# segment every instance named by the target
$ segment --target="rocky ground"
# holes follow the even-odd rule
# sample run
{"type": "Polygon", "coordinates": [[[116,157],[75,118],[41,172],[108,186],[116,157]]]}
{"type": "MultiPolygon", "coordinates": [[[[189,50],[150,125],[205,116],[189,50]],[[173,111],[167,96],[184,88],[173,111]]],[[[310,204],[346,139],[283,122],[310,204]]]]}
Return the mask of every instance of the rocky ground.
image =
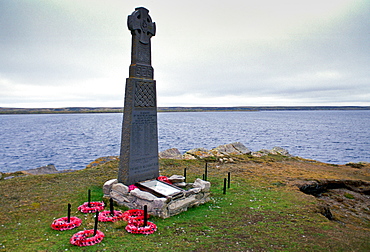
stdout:
{"type": "MultiPolygon", "coordinates": [[[[235,171],[248,173],[257,179],[263,177],[271,180],[272,184],[286,186],[293,190],[299,190],[303,193],[312,197],[315,197],[319,204],[317,210],[319,212],[329,219],[335,221],[345,224],[370,228],[370,163],[362,164],[360,169],[347,165],[334,165],[295,158],[286,159],[279,162],[274,161],[267,156],[263,161],[257,160],[243,161],[242,165],[237,165],[227,164],[235,167],[235,171]],[[317,190],[309,190],[309,188],[314,188],[317,190]]],[[[236,162],[240,161],[236,159],[236,162]]]]}
{"type": "Polygon", "coordinates": [[[319,203],[317,211],[326,217],[331,220],[340,222],[345,224],[358,225],[370,227],[370,164],[365,162],[361,163],[351,163],[344,165],[337,165],[321,163],[314,160],[309,160],[291,156],[287,150],[279,147],[275,147],[271,150],[264,149],[257,152],[252,152],[240,143],[231,143],[209,150],[202,148],[193,149],[188,151],[183,155],[176,149],[170,149],[160,153],[160,157],[164,158],[183,159],[202,159],[209,160],[216,168],[222,166],[228,166],[237,174],[245,173],[244,175],[258,179],[264,178],[269,179],[277,185],[288,186],[293,190],[299,190],[303,193],[316,198],[319,203]]]}

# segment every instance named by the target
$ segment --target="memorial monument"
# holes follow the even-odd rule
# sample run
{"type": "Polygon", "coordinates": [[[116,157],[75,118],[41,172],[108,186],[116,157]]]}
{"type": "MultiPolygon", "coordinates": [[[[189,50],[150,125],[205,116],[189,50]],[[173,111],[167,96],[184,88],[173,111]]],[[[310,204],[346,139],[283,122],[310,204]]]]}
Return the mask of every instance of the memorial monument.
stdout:
{"type": "Polygon", "coordinates": [[[124,108],[124,116],[123,120],[119,170],[118,175],[118,181],[123,184],[130,185],[140,181],[157,178],[159,176],[158,155],[157,105],[156,96],[156,82],[153,78],[153,69],[151,65],[151,37],[155,35],[156,27],[149,14],[149,10],[139,6],[132,14],[128,16],[127,24],[132,36],[131,64],[129,68],[129,77],[126,81],[124,108]]]}
{"type": "Polygon", "coordinates": [[[128,18],[128,27],[132,35],[132,42],[131,63],[128,77],[126,81],[123,125],[118,179],[107,180],[103,186],[104,197],[114,200],[118,205],[127,207],[131,209],[142,209],[147,208],[149,214],[163,218],[167,218],[185,211],[191,207],[200,205],[210,201],[210,182],[198,178],[192,183],[185,183],[185,176],[173,175],[168,178],[164,176],[159,177],[158,149],[157,113],[156,90],[156,83],[153,77],[153,69],[151,65],[151,37],[155,35],[155,23],[151,20],[148,9],[141,7],[136,9],[128,18]],[[167,182],[162,181],[163,177],[167,178],[167,182]]]}

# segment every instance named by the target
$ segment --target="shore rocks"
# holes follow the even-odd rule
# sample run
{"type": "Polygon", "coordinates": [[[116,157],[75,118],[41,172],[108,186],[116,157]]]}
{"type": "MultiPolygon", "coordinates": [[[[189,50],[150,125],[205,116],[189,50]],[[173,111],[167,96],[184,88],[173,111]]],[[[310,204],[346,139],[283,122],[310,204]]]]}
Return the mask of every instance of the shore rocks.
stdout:
{"type": "MultiPolygon", "coordinates": [[[[279,147],[275,147],[270,150],[264,149],[256,152],[252,152],[240,142],[236,142],[228,144],[222,145],[210,150],[203,148],[196,148],[188,151],[183,154],[177,149],[173,148],[160,152],[159,153],[159,159],[185,159],[189,160],[194,159],[212,159],[221,163],[235,163],[233,156],[246,154],[255,157],[262,157],[270,154],[275,155],[279,155],[292,157],[286,149],[279,147]]],[[[76,170],[57,170],[53,164],[49,164],[38,168],[21,171],[13,173],[0,173],[0,180],[13,178],[21,176],[49,174],[71,172],[76,170]]],[[[91,168],[112,161],[118,160],[119,156],[108,156],[106,157],[101,157],[95,160],[86,166],[86,168],[91,168]]],[[[361,169],[361,168],[365,162],[357,164],[352,163],[346,164],[352,167],[361,169]]],[[[177,182],[180,184],[183,182],[177,182]]]]}
{"type": "Polygon", "coordinates": [[[194,157],[197,158],[202,159],[212,157],[214,156],[212,152],[204,148],[195,148],[197,149],[193,149],[186,152],[186,154],[190,154],[189,155],[194,157]]]}
{"type": "Polygon", "coordinates": [[[111,161],[118,160],[119,157],[117,156],[108,156],[106,157],[101,157],[95,160],[86,166],[86,168],[90,168],[106,163],[111,161]]]}
{"type": "Polygon", "coordinates": [[[183,153],[182,159],[190,160],[194,160],[197,159],[196,156],[195,156],[191,154],[185,153],[184,155],[183,153]]]}
{"type": "Polygon", "coordinates": [[[166,159],[182,159],[182,156],[179,150],[175,148],[170,148],[172,149],[169,149],[159,153],[159,158],[166,159]]]}
{"type": "Polygon", "coordinates": [[[179,149],[173,148],[163,151],[159,153],[159,158],[170,159],[184,159],[188,160],[193,159],[202,159],[213,158],[218,160],[219,162],[224,163],[228,162],[231,163],[235,161],[229,156],[248,154],[246,155],[251,155],[254,157],[260,157],[268,155],[279,155],[291,157],[290,153],[286,149],[279,147],[274,147],[270,150],[265,149],[255,152],[253,152],[241,143],[239,142],[235,142],[229,144],[221,145],[217,147],[210,150],[203,148],[197,148],[186,151],[182,156],[179,149]]]}
{"type": "Polygon", "coordinates": [[[50,174],[57,173],[58,171],[53,164],[50,164],[45,166],[33,169],[31,169],[23,171],[21,172],[27,175],[33,175],[50,174]]]}
{"type": "Polygon", "coordinates": [[[251,155],[254,157],[260,157],[270,155],[268,154],[275,155],[279,155],[291,157],[293,156],[285,149],[280,147],[274,147],[270,150],[266,149],[261,149],[261,150],[256,152],[252,152],[251,155]]]}
{"type": "Polygon", "coordinates": [[[236,143],[232,143],[233,147],[241,153],[244,154],[250,154],[251,152],[250,150],[241,143],[239,142],[234,142],[236,143]]]}
{"type": "Polygon", "coordinates": [[[279,147],[273,147],[273,148],[270,152],[270,154],[276,155],[289,156],[293,156],[291,155],[290,155],[288,151],[286,149],[279,147]]]}

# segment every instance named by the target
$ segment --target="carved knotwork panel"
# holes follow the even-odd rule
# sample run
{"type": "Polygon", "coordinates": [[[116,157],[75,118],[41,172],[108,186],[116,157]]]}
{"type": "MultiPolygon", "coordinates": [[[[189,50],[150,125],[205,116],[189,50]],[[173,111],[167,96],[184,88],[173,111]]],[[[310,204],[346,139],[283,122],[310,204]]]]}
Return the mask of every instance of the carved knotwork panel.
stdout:
{"type": "Polygon", "coordinates": [[[135,87],[134,102],[134,106],[137,107],[155,107],[156,105],[156,98],[155,87],[153,82],[151,82],[137,81],[135,87]]]}

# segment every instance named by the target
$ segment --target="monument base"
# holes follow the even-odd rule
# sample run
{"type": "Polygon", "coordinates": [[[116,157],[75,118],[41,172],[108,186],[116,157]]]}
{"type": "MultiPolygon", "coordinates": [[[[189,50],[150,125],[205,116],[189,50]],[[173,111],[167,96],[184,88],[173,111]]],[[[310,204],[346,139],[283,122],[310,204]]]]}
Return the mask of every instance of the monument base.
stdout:
{"type": "Polygon", "coordinates": [[[144,209],[145,204],[147,207],[148,213],[153,216],[157,216],[161,218],[167,218],[178,214],[185,211],[191,207],[200,205],[210,201],[210,182],[202,180],[198,178],[192,183],[181,182],[176,184],[184,188],[180,193],[176,193],[175,197],[169,196],[165,197],[157,196],[147,191],[143,191],[138,188],[129,191],[129,187],[121,183],[118,183],[118,179],[113,179],[106,182],[103,187],[104,197],[107,198],[111,198],[120,206],[125,206],[131,209],[144,209]]]}

